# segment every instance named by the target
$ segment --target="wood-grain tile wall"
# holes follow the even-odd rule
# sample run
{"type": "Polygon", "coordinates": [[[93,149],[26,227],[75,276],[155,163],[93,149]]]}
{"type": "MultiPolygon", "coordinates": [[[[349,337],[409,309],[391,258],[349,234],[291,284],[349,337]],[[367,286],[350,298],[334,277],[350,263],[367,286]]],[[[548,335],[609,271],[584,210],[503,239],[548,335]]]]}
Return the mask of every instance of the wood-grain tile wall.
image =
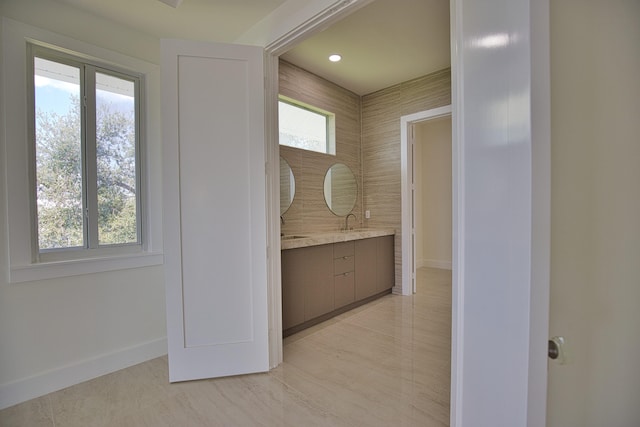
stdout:
{"type": "Polygon", "coordinates": [[[364,197],[363,210],[370,210],[372,218],[364,220],[364,226],[372,228],[395,228],[396,287],[394,292],[400,292],[402,280],[401,261],[401,180],[400,121],[402,116],[451,104],[451,87],[450,68],[439,71],[362,97],[362,162],[363,192],[364,197]]]}
{"type": "Polygon", "coordinates": [[[325,202],[323,190],[325,173],[331,165],[337,162],[346,164],[354,173],[358,186],[358,193],[356,204],[352,212],[357,216],[357,221],[350,220],[350,225],[358,227],[362,219],[362,189],[360,133],[361,129],[361,105],[359,96],[337,85],[284,61],[280,61],[279,82],[279,93],[283,95],[330,112],[335,113],[336,139],[336,155],[323,154],[284,146],[280,146],[280,155],[287,160],[294,174],[296,186],[294,199],[292,205],[283,215],[284,223],[281,230],[286,235],[339,230],[344,224],[344,217],[338,217],[329,210],[325,202]]]}
{"type": "Polygon", "coordinates": [[[304,70],[284,61],[280,61],[279,89],[280,94],[334,113],[336,117],[336,156],[280,146],[280,154],[291,165],[296,181],[296,191],[293,203],[283,217],[285,221],[281,231],[286,234],[298,234],[338,230],[344,225],[344,217],[337,217],[327,208],[323,195],[324,174],[334,162],[346,163],[352,170],[358,183],[358,197],[353,212],[357,217],[354,227],[396,228],[395,248],[396,280],[395,292],[400,292],[402,280],[401,260],[401,183],[400,146],[400,120],[402,116],[451,104],[451,86],[450,69],[446,69],[378,91],[362,97],[304,70]],[[371,219],[364,219],[364,210],[371,210],[371,219]]]}

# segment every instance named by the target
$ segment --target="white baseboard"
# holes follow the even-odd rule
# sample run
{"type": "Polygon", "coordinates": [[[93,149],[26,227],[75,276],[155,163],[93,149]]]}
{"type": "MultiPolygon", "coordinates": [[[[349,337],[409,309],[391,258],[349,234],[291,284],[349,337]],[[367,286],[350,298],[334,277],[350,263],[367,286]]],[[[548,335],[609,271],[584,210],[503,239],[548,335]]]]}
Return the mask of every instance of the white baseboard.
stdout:
{"type": "Polygon", "coordinates": [[[167,337],[152,341],[93,358],[85,360],[40,374],[10,383],[0,385],[0,410],[94,378],[129,367],[160,356],[167,354],[167,337]]]}
{"type": "Polygon", "coordinates": [[[451,270],[452,268],[452,262],[450,261],[435,260],[427,259],[422,259],[417,261],[417,267],[420,268],[424,267],[444,269],[451,270]]]}

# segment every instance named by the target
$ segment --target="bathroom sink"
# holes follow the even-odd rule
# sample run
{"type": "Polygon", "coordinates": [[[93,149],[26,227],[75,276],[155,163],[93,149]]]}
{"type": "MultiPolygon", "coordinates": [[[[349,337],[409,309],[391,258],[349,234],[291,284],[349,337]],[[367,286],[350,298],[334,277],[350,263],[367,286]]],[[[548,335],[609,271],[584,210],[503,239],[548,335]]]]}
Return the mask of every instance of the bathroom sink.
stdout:
{"type": "Polygon", "coordinates": [[[289,240],[305,238],[308,236],[296,235],[289,235],[287,236],[283,236],[282,235],[281,240],[289,240]]]}

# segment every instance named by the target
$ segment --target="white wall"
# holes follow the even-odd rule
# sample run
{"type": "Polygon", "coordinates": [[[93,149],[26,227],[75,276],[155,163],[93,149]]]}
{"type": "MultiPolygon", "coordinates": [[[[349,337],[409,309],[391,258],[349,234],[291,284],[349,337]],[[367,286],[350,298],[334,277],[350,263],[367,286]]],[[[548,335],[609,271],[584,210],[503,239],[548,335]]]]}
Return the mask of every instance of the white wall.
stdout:
{"type": "Polygon", "coordinates": [[[624,427],[640,425],[640,210],[640,2],[633,0],[566,0],[551,3],[552,160],[552,219],[550,335],[564,335],[568,341],[571,359],[566,366],[551,362],[549,368],[548,427],[624,427]]]}
{"type": "MultiPolygon", "coordinates": [[[[0,298],[0,409],[23,400],[166,353],[165,299],[163,269],[161,265],[24,283],[8,283],[7,210],[6,176],[4,169],[0,175],[0,298]]],[[[10,0],[0,3],[0,12],[3,16],[156,64],[159,56],[159,40],[138,33],[68,7],[61,3],[44,0],[10,0]]],[[[147,182],[149,186],[151,205],[157,220],[161,207],[161,163],[159,121],[159,102],[152,102],[149,109],[147,182]]],[[[148,94],[153,99],[159,99],[159,83],[156,79],[148,94]]],[[[2,148],[5,144],[3,123],[2,148]]]]}
{"type": "Polygon", "coordinates": [[[416,261],[418,267],[430,267],[451,269],[452,241],[452,163],[451,140],[451,116],[417,123],[414,128],[415,134],[416,230],[416,261]]]}

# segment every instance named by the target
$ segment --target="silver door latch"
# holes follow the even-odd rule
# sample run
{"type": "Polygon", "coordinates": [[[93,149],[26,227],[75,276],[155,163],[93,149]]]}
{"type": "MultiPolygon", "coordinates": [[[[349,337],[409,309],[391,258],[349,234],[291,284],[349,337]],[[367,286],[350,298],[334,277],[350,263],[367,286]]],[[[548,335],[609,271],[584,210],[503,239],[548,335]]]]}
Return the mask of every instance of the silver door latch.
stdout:
{"type": "Polygon", "coordinates": [[[561,364],[566,364],[568,360],[566,350],[566,345],[564,337],[556,336],[551,338],[548,342],[548,357],[553,360],[555,360],[561,364]]]}

